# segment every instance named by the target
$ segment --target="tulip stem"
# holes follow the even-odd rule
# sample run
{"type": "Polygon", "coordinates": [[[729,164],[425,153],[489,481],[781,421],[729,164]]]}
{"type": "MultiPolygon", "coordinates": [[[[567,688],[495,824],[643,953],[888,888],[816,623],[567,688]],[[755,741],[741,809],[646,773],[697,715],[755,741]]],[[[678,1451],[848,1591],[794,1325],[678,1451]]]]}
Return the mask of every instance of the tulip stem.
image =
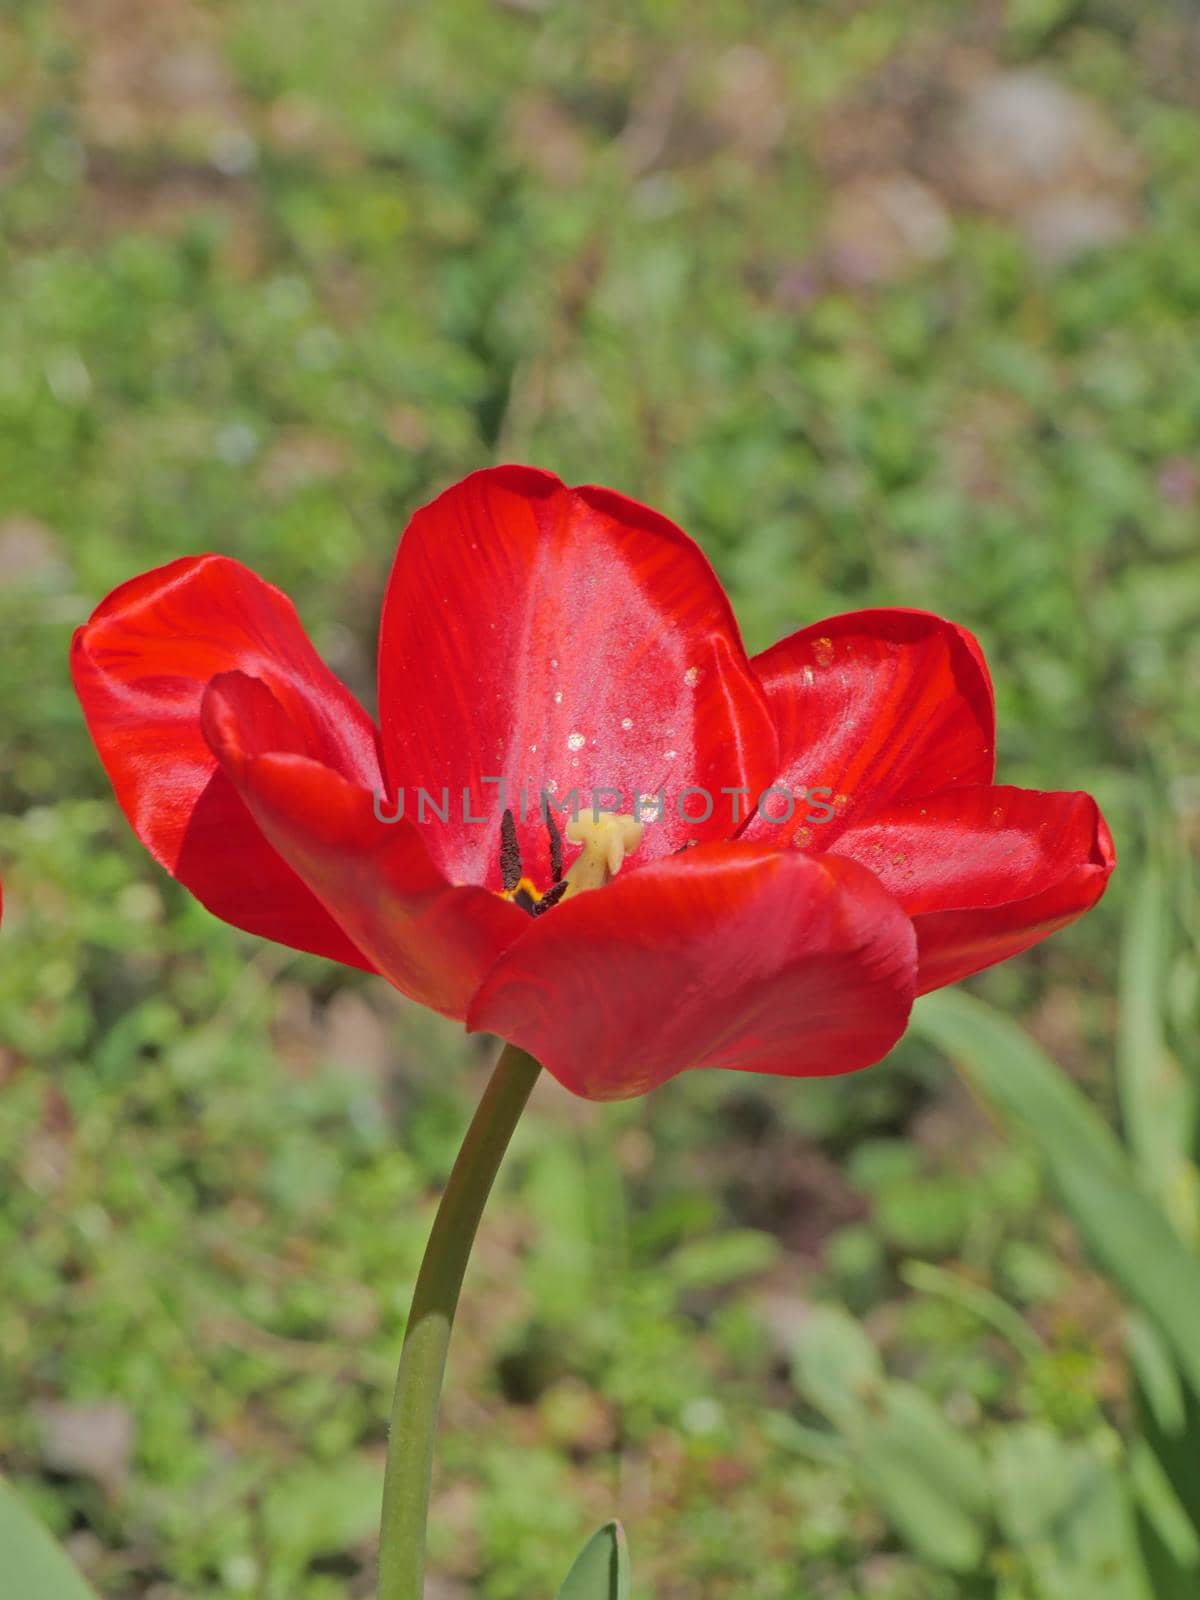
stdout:
{"type": "Polygon", "coordinates": [[[449,1340],[467,1262],[487,1198],[519,1117],[541,1070],[538,1061],[509,1044],[502,1051],[455,1162],[436,1215],[420,1269],[402,1347],[391,1416],[380,1534],[378,1600],[423,1600],[426,1530],[439,1402],[449,1340]]]}

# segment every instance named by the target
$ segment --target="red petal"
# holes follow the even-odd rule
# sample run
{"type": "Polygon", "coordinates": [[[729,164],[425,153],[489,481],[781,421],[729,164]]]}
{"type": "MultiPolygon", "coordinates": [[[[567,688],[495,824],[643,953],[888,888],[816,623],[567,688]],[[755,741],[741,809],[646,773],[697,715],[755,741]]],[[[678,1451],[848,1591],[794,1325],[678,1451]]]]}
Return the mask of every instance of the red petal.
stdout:
{"type": "Polygon", "coordinates": [[[369,969],[369,963],[263,838],[205,743],[199,723],[201,697],[212,676],[234,668],[248,672],[268,683],[307,752],[367,786],[380,783],[374,726],[359,704],[318,658],[288,598],[234,560],[212,555],[182,559],[126,583],[109,595],[74,637],[71,667],[88,726],[123,810],[141,841],[161,864],[213,912],[234,925],[288,945],[369,969]]]}
{"type": "Polygon", "coordinates": [[[215,678],[205,695],[201,714],[205,736],[265,837],[378,971],[409,997],[460,1020],[483,975],[502,950],[529,926],[529,918],[514,905],[481,888],[450,886],[431,861],[418,830],[411,822],[383,823],[377,818],[375,795],[294,749],[300,742],[281,707],[264,684],[237,672],[215,678]]]}
{"type": "MultiPolygon", "coordinates": [[[[967,631],[932,614],[914,610],[876,609],[835,616],[798,632],[753,659],[776,718],[781,754],[779,783],[794,793],[823,786],[836,798],[836,813],[820,826],[819,847],[827,848],[845,825],[881,806],[958,785],[990,782],[994,769],[994,706],[990,680],[980,646],[967,631]]],[[[802,819],[798,809],[794,820],[775,825],[756,816],[742,836],[784,842],[802,819]]],[[[781,798],[770,809],[782,813],[781,798]]]]}
{"type": "Polygon", "coordinates": [[[536,922],[492,969],[469,1010],[468,1027],[493,1031],[534,1054],[569,1090],[592,1099],[615,1099],[639,1094],[691,1067],[721,1067],[797,1076],[845,1073],[879,1060],[905,1029],[914,987],[915,944],[911,924],[870,873],[835,858],[817,859],[739,843],[719,843],[668,858],[562,903],[536,922]]]}
{"type": "Polygon", "coordinates": [[[960,788],[893,807],[844,832],[836,847],[837,852],[870,867],[913,919],[919,942],[918,992],[945,986],[1025,949],[1082,915],[1101,897],[1116,859],[1111,837],[1095,801],[1085,793],[1046,793],[1004,786],[960,788]]]}
{"type": "Polygon", "coordinates": [[[427,844],[450,878],[499,886],[499,788],[481,780],[503,777],[514,809],[521,787],[527,791],[530,820],[518,828],[526,872],[544,885],[550,867],[545,829],[538,818],[538,794],[547,787],[561,805],[574,787],[586,809],[594,787],[620,790],[623,802],[603,801],[604,809],[631,811],[637,795],[668,788],[667,818],[649,828],[638,862],[672,851],[689,838],[718,838],[730,830],[722,786],[763,786],[775,773],[776,736],[763,693],[747,661],[727,599],[699,548],[673,524],[649,509],[606,489],[568,488],[550,473],[512,466],[475,473],[415,514],[400,544],[384,607],[380,647],[381,728],[390,795],[404,787],[410,816],[418,784],[450,800],[450,824],[429,827],[427,844]],[[681,822],[673,807],[679,790],[694,783],[714,794],[713,816],[699,826],[681,822]],[[475,815],[487,814],[488,824],[462,822],[463,786],[472,790],[475,815]]]}

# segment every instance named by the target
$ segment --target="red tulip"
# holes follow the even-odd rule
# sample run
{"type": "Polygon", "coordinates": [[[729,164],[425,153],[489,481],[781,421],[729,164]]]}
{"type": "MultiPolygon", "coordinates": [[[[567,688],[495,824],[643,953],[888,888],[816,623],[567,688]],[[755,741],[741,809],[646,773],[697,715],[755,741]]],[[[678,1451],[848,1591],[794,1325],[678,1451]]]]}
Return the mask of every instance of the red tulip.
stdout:
{"type": "Polygon", "coordinates": [[[726,597],[701,551],[664,517],[605,488],[569,489],[551,474],[513,465],[471,475],[415,515],[400,544],[384,603],[379,655],[379,726],[318,658],[287,597],[235,561],[214,554],[179,560],[117,588],[75,636],[72,669],[91,733],[131,825],[158,861],[216,914],[240,928],[383,975],[406,995],[524,1047],[573,1091],[597,1100],[637,1094],[690,1067],[713,1066],[804,1076],[853,1070],[880,1059],[902,1034],[914,996],[1014,955],[1082,914],[1101,896],[1114,861],[1110,833],[1090,796],[993,787],[993,698],[983,654],[967,632],[926,612],[872,609],[826,620],[748,660],[726,597]],[[577,826],[555,812],[574,789],[583,809],[577,826]],[[666,814],[642,804],[636,798],[663,790],[666,814]]]}

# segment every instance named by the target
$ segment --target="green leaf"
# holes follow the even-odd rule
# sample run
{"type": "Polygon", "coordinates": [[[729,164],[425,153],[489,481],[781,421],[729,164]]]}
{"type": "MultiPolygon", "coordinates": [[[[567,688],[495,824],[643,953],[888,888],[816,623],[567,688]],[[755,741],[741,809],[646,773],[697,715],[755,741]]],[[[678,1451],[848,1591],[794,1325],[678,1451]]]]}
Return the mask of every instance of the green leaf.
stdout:
{"type": "Polygon", "coordinates": [[[1102,1595],[1105,1600],[1154,1600],[1144,1572],[1129,1495],[1112,1462],[1104,1458],[1105,1441],[1067,1443],[1042,1424],[1019,1424],[999,1430],[993,1441],[992,1457],[998,1515],[1009,1541],[1031,1570],[1037,1600],[1079,1600],[1102,1595]]]}
{"type": "Polygon", "coordinates": [[[1153,1327],[1135,1318],[1126,1329],[1126,1348],[1133,1371],[1139,1436],[1151,1451],[1191,1525],[1195,1536],[1200,1538],[1200,1476],[1195,1469],[1200,1445],[1200,1401],[1191,1385],[1181,1382],[1169,1355],[1153,1327]]]}
{"type": "Polygon", "coordinates": [[[627,1543],[620,1522],[613,1521],[604,1525],[591,1537],[578,1556],[558,1593],[557,1600],[630,1600],[630,1568],[627,1543]]]}
{"type": "Polygon", "coordinates": [[[885,1379],[876,1349],[854,1319],[834,1307],[813,1308],[796,1343],[793,1372],[797,1387],[829,1418],[847,1444],[859,1476],[884,1513],[914,1550],[937,1567],[960,1573],[976,1569],[983,1556],[988,1518],[987,1477],[981,1455],[971,1439],[950,1424],[933,1400],[914,1385],[885,1379]]]}
{"type": "Polygon", "coordinates": [[[882,1365],[875,1347],[854,1318],[834,1306],[816,1306],[808,1313],[793,1351],[793,1378],[798,1388],[839,1428],[877,1398],[884,1382],[882,1365]]]}
{"type": "Polygon", "coordinates": [[[1045,1351],[1043,1341],[1016,1310],[991,1290],[955,1272],[922,1261],[907,1261],[901,1266],[899,1275],[904,1282],[920,1292],[941,1297],[965,1310],[1000,1333],[1028,1361],[1037,1361],[1045,1351]]]}
{"type": "Polygon", "coordinates": [[[1126,1136],[1142,1180],[1185,1234],[1196,1225],[1196,1173],[1189,1156],[1195,1125],[1195,1093],[1167,1044],[1163,1016],[1164,977],[1169,967],[1170,919],[1164,870],[1152,857],[1136,881],[1131,909],[1123,926],[1119,980],[1120,1014],[1117,1051],[1117,1081],[1126,1136]]]}
{"type": "Polygon", "coordinates": [[[588,1303],[595,1297],[597,1281],[596,1231],[593,1225],[587,1165],[573,1140],[537,1150],[528,1170],[526,1193],[538,1227],[525,1267],[525,1280],[532,1290],[540,1317],[556,1326],[570,1317],[578,1305],[588,1303]]]}
{"type": "Polygon", "coordinates": [[[867,1414],[861,1434],[861,1470],[880,1507],[916,1553],[933,1565],[962,1574],[977,1569],[984,1555],[989,1517],[988,1481],[982,1457],[973,1440],[949,1422],[929,1395],[909,1383],[889,1382],[878,1414],[867,1414]]]}
{"type": "Polygon", "coordinates": [[[1130,1482],[1140,1515],[1143,1548],[1154,1550],[1160,1568],[1173,1568],[1191,1573],[1194,1584],[1200,1576],[1200,1541],[1166,1473],[1162,1462],[1148,1441],[1142,1438],[1134,1438],[1129,1446],[1130,1482]]]}
{"type": "Polygon", "coordinates": [[[1200,1393],[1200,1264],[1156,1203],[1141,1189],[1121,1146],[1087,1099],[1021,1029],[983,1003],[960,992],[946,991],[924,997],[914,1012],[913,1026],[955,1060],[971,1085],[1041,1152],[1056,1188],[1098,1263],[1137,1308],[1142,1309],[1162,1334],[1191,1385],[1200,1393]]]}
{"type": "Polygon", "coordinates": [[[281,1568],[300,1575],[313,1559],[354,1548],[366,1541],[377,1524],[383,1472],[378,1462],[356,1454],[343,1459],[334,1473],[323,1463],[304,1462],[276,1472],[263,1495],[261,1513],[263,1526],[281,1568]]]}
{"type": "Polygon", "coordinates": [[[766,1271],[778,1260],[780,1248],[777,1240],[765,1232],[749,1229],[731,1229],[684,1244],[671,1255],[665,1266],[673,1282],[679,1290],[700,1290],[714,1288],[766,1271]]]}
{"type": "Polygon", "coordinates": [[[1133,1312],[1126,1320],[1124,1331],[1125,1350],[1131,1368],[1140,1405],[1146,1408],[1149,1420],[1162,1432],[1173,1436],[1183,1433],[1187,1426],[1187,1399],[1177,1368],[1158,1331],[1141,1313],[1133,1312]]]}
{"type": "Polygon", "coordinates": [[[1119,1142],[1101,1115],[1021,1028],[990,1006],[958,990],[944,990],[923,997],[912,1011],[912,1030],[930,1040],[961,1067],[969,1083],[1009,1123],[1031,1136],[1052,1168],[1058,1160],[1085,1161],[1112,1174],[1128,1177],[1128,1164],[1119,1142]]]}
{"type": "Polygon", "coordinates": [[[1200,1572],[1195,1565],[1184,1565],[1164,1539],[1157,1522],[1139,1505],[1135,1510],[1138,1535],[1144,1568],[1154,1600],[1193,1600],[1200,1589],[1200,1572]]]}
{"type": "Polygon", "coordinates": [[[96,1600],[96,1595],[49,1532],[25,1505],[11,1485],[0,1478],[0,1569],[4,1576],[4,1592],[25,1600],[96,1600]]]}

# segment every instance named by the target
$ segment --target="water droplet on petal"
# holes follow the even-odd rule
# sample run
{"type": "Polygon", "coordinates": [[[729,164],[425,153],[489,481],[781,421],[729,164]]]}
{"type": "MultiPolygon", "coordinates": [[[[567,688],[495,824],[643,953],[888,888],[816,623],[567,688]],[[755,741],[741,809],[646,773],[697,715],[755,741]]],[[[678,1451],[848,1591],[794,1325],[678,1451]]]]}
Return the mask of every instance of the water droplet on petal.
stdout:
{"type": "Polygon", "coordinates": [[[567,742],[568,748],[576,752],[583,747],[585,743],[585,738],[583,734],[578,732],[573,732],[568,735],[567,742]]]}

